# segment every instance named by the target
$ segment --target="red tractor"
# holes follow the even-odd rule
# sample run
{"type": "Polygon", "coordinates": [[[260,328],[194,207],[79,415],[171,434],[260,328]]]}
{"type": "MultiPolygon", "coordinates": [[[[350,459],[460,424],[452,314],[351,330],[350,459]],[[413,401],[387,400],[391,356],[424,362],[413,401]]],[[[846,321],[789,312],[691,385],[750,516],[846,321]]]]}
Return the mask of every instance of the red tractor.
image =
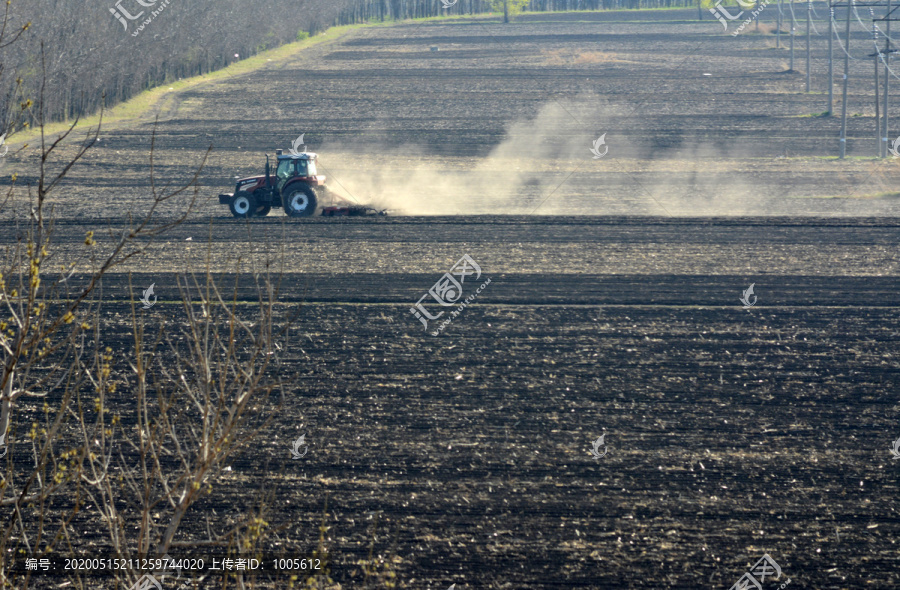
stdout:
{"type": "Polygon", "coordinates": [[[285,155],[282,150],[276,150],[277,164],[274,178],[271,177],[269,159],[267,154],[265,175],[237,179],[234,193],[218,195],[220,204],[228,204],[232,215],[237,218],[260,217],[268,215],[273,207],[282,207],[287,215],[293,217],[312,216],[318,209],[326,216],[345,216],[350,215],[387,214],[371,207],[351,204],[328,193],[325,184],[325,176],[317,175],[316,166],[317,154],[305,152],[285,155]]]}
{"type": "Polygon", "coordinates": [[[316,166],[317,154],[305,152],[285,155],[282,150],[276,150],[277,164],[274,179],[270,172],[269,158],[267,154],[265,175],[237,179],[234,194],[219,194],[219,204],[228,204],[231,212],[236,218],[261,217],[268,215],[272,207],[282,207],[287,215],[293,217],[313,216],[319,205],[326,197],[325,176],[317,175],[316,166]]]}

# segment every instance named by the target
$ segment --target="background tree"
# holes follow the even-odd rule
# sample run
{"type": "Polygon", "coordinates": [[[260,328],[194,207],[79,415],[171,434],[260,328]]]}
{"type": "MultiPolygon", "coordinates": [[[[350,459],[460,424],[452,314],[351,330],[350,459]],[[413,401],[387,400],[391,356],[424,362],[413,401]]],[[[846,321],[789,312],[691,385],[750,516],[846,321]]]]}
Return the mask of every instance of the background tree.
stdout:
{"type": "Polygon", "coordinates": [[[525,6],[529,4],[530,0],[491,0],[491,6],[493,10],[502,10],[504,15],[504,23],[509,23],[511,18],[521,13],[525,6]]]}
{"type": "MultiPolygon", "coordinates": [[[[12,96],[20,91],[15,80],[21,79],[21,91],[34,96],[42,83],[46,83],[44,114],[47,121],[60,121],[93,114],[128,99],[142,91],[179,79],[220,69],[235,61],[235,53],[242,59],[295,40],[304,33],[313,36],[334,25],[459,14],[479,14],[502,11],[506,22],[523,10],[536,11],[693,6],[693,0],[461,0],[446,11],[439,0],[301,0],[287,4],[278,0],[194,2],[172,2],[135,38],[133,22],[127,31],[110,12],[115,0],[75,4],[61,0],[13,0],[6,8],[11,23],[33,23],[18,43],[0,48],[9,75],[0,80],[0,96],[12,96]],[[45,50],[43,67],[40,60],[42,42],[45,50]]],[[[142,10],[151,11],[132,0],[123,0],[121,5],[136,14],[142,10]]],[[[33,113],[20,121],[34,124],[33,113]]]]}

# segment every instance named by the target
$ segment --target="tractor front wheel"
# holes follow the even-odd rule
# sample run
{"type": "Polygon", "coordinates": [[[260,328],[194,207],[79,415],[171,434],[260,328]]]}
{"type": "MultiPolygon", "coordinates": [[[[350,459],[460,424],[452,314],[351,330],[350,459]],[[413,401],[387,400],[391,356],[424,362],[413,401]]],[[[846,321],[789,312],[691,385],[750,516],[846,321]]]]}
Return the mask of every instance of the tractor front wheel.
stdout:
{"type": "Polygon", "coordinates": [[[283,200],[283,205],[286,215],[293,217],[302,217],[314,215],[317,205],[317,200],[316,195],[313,189],[307,185],[303,184],[299,184],[286,189],[286,196],[283,200]]]}
{"type": "Polygon", "coordinates": [[[271,206],[267,205],[263,206],[260,206],[257,210],[255,214],[256,217],[263,217],[267,216],[270,212],[271,210],[271,206]]]}
{"type": "Polygon", "coordinates": [[[232,214],[235,218],[248,218],[252,216],[257,209],[256,200],[252,194],[244,191],[238,191],[232,198],[229,206],[232,214]]]}

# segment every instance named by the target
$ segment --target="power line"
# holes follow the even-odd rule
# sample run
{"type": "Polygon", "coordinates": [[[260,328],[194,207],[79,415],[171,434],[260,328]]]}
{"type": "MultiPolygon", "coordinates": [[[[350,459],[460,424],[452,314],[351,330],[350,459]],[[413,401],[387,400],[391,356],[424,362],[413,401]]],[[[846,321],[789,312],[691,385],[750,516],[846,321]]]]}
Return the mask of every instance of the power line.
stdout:
{"type": "MultiPolygon", "coordinates": [[[[843,96],[840,147],[840,158],[846,155],[846,115],[849,78],[849,59],[855,59],[850,54],[850,15],[851,11],[862,29],[870,34],[875,52],[866,56],[875,58],[873,62],[875,66],[874,73],[876,136],[879,157],[883,158],[887,157],[887,144],[889,132],[889,105],[890,77],[900,79],[890,66],[890,54],[896,52],[892,47],[890,23],[900,19],[892,15],[900,7],[891,0],[877,0],[869,2],[856,2],[852,0],[846,0],[838,2],[830,2],[831,17],[830,26],[836,32],[836,22],[834,18],[834,8],[843,7],[847,9],[846,30],[846,47],[841,43],[840,35],[835,35],[845,54],[845,64],[843,86],[843,96]],[[871,32],[858,13],[858,7],[868,7],[872,23],[871,32]],[[878,48],[878,37],[879,33],[886,39],[883,51],[878,48]],[[885,7],[884,17],[875,18],[875,9],[885,7]],[[884,68],[884,81],[880,82],[878,72],[880,61],[884,68]],[[876,21],[886,21],[885,31],[881,31],[876,21]],[[883,96],[879,96],[881,83],[883,86],[883,96]]],[[[833,57],[829,54],[829,71],[833,68],[833,57]]]]}
{"type": "Polygon", "coordinates": [[[842,51],[851,59],[858,59],[850,55],[847,50],[841,42],[840,36],[837,33],[837,23],[832,16],[832,24],[834,25],[835,37],[842,51]]]}

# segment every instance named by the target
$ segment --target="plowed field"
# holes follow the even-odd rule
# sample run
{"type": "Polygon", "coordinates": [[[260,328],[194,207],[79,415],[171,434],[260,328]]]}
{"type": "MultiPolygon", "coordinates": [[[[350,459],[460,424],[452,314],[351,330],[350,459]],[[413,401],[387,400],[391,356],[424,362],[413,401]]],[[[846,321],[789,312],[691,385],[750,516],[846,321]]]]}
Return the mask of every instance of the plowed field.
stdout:
{"type": "MultiPolygon", "coordinates": [[[[171,183],[186,178],[209,143],[216,147],[201,180],[199,211],[104,280],[104,344],[120,351],[131,346],[129,274],[136,291],[154,283],[159,302],[143,314],[149,331],[185,325],[175,277],[210,269],[246,303],[256,300],[253,276],[271,256],[286,261],[277,294],[279,313],[300,313],[270,375],[290,382],[277,420],[230,462],[208,498],[196,505],[179,541],[202,539],[210,522],[223,531],[268,493],[274,498],[267,517],[284,543],[314,549],[326,503],[332,577],[346,588],[364,587],[358,561],[371,551],[388,559],[402,588],[729,588],[766,552],[779,564],[793,588],[900,588],[900,461],[891,460],[891,443],[900,436],[899,209],[895,198],[896,164],[862,159],[833,162],[837,120],[802,116],[824,110],[821,95],[804,95],[801,74],[784,72],[785,53],[766,35],[721,36],[718,24],[689,11],[530,15],[507,28],[491,20],[408,24],[363,30],[254,73],[182,92],[156,128],[155,175],[171,183]],[[231,176],[262,172],[265,151],[287,146],[303,132],[334,188],[359,202],[389,206],[395,216],[358,219],[289,219],[277,211],[265,219],[233,220],[214,196],[231,189],[231,176]],[[439,336],[431,336],[409,310],[465,253],[478,263],[489,285],[439,336]],[[310,450],[302,460],[290,460],[291,442],[303,433],[310,450]],[[594,161],[588,148],[605,131],[609,154],[594,161]],[[738,299],[752,282],[758,301],[747,310],[738,299]],[[591,443],[603,434],[608,454],[594,458],[591,443]]],[[[147,203],[151,122],[112,126],[55,198],[59,250],[73,257],[91,229],[101,249],[124,230],[124,212],[147,203]]],[[[865,155],[869,120],[851,119],[851,155],[865,155]]],[[[821,91],[824,40],[812,60],[821,91]]],[[[14,240],[18,227],[7,219],[0,228],[5,244],[14,240]]],[[[38,402],[17,417],[26,425],[41,412],[38,402]]],[[[86,552],[104,532],[86,530],[86,552]]],[[[851,96],[863,109],[864,88],[851,96]]],[[[868,76],[871,62],[852,66],[868,76]]]]}

